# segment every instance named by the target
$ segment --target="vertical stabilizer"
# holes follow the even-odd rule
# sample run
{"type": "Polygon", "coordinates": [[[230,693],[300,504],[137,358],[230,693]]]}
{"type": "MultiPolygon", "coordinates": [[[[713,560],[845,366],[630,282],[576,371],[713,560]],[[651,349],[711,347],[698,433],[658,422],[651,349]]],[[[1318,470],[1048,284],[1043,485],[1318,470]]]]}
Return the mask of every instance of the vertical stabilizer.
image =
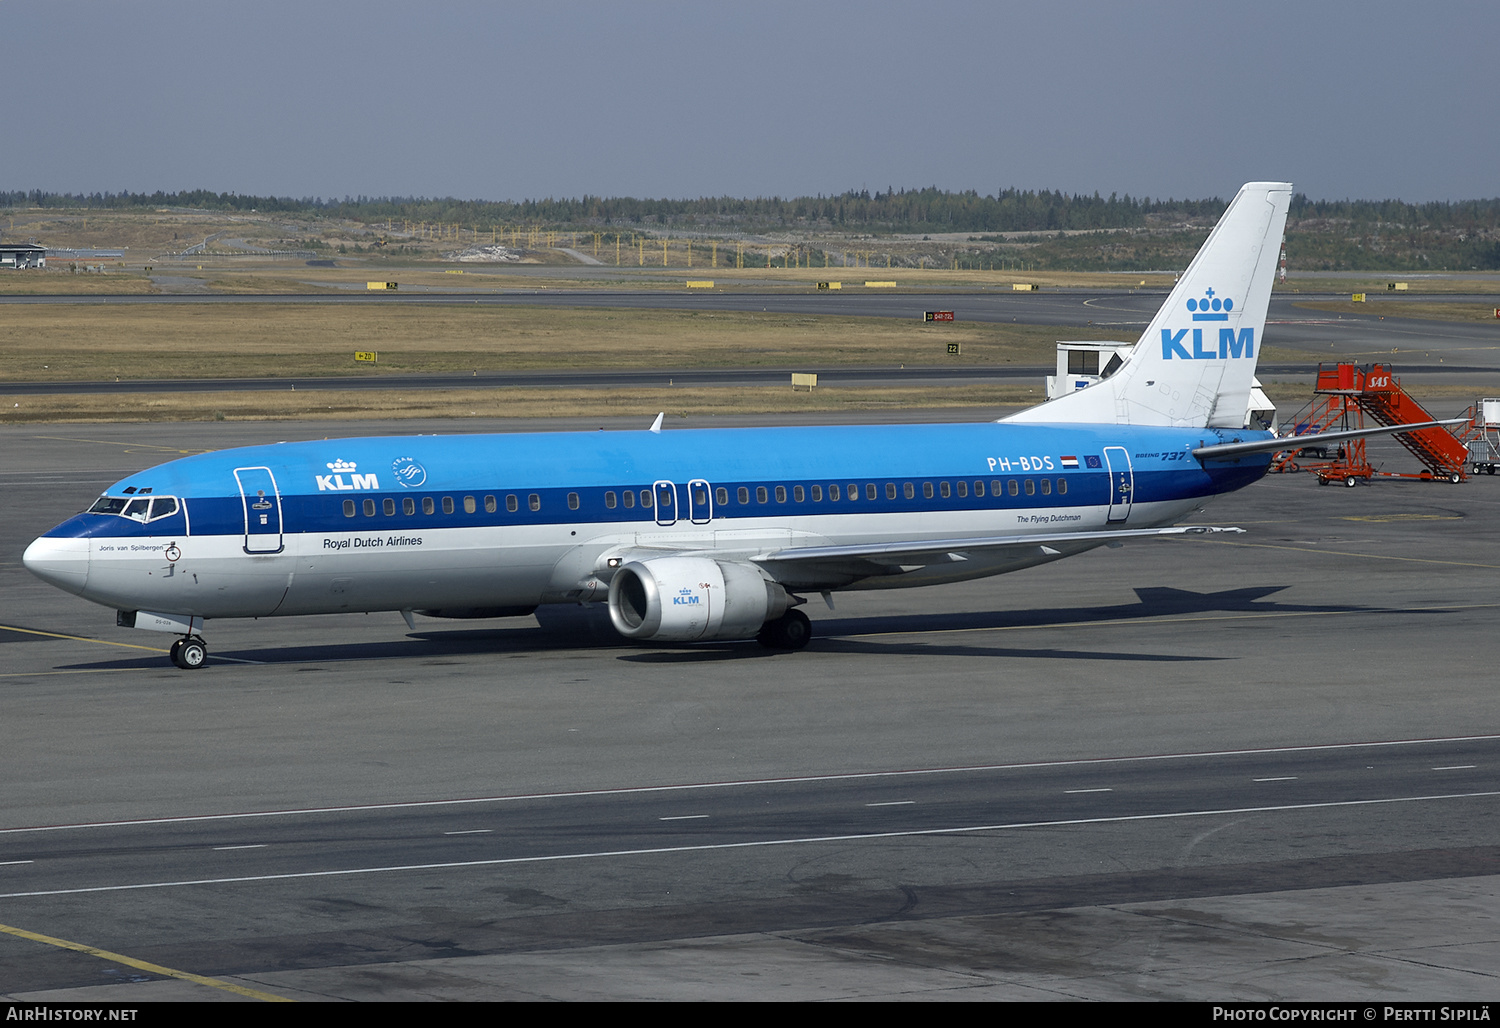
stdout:
{"type": "Polygon", "coordinates": [[[1003,420],[1014,422],[1074,422],[1166,426],[1240,428],[1244,425],[1292,188],[1291,183],[1257,182],[1244,184],[1123,365],[1112,376],[1086,388],[1028,409],[1003,420]]]}

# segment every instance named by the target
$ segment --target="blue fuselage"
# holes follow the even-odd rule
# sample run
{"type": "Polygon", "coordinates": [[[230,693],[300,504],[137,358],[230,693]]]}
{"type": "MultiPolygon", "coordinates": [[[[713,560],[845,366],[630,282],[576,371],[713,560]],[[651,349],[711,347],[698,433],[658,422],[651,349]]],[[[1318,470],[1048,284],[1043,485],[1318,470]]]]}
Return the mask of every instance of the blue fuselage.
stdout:
{"type": "MultiPolygon", "coordinates": [[[[47,580],[106,606],[218,617],[398,609],[521,608],[547,602],[598,599],[596,577],[612,552],[694,550],[746,561],[788,547],[1147,527],[1171,524],[1211,496],[1243,487],[1266,473],[1266,455],[1204,466],[1190,450],[1229,439],[1267,439],[1267,433],[1117,426],[984,424],[362,438],[258,446],[186,457],[130,476],[110,487],[95,507],[56,526],[28,549],[26,565],[47,580]]],[[[835,589],[917,585],[994,574],[1089,547],[1078,544],[1039,558],[1005,555],[901,575],[866,576],[851,563],[804,566],[791,587],[835,589]]]]}

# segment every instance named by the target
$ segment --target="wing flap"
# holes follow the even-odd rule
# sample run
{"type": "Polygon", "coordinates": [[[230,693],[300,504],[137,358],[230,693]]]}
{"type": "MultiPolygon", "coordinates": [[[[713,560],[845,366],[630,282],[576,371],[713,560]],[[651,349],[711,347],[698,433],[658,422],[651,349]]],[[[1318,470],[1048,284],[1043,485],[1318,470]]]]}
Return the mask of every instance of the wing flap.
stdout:
{"type": "Polygon", "coordinates": [[[923,566],[967,560],[969,554],[1002,551],[1038,551],[1039,555],[1056,556],[1063,552],[1056,548],[1080,544],[1097,545],[1118,541],[1185,535],[1199,535],[1244,532],[1239,528],[1204,526],[1177,526],[1167,528],[1057,533],[1040,533],[970,538],[898,541],[868,544],[789,547],[754,556],[754,562],[761,564],[794,564],[857,560],[896,567],[923,566]]]}

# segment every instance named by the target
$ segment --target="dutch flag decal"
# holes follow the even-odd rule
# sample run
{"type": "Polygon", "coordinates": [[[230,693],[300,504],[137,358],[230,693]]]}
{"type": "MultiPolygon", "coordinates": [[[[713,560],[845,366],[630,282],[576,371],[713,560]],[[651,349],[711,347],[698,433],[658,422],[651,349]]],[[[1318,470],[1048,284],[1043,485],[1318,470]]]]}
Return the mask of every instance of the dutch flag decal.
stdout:
{"type": "Polygon", "coordinates": [[[1076,456],[1071,456],[1065,455],[1060,458],[1062,467],[1066,469],[1075,469],[1079,467],[1079,463],[1076,456]]]}

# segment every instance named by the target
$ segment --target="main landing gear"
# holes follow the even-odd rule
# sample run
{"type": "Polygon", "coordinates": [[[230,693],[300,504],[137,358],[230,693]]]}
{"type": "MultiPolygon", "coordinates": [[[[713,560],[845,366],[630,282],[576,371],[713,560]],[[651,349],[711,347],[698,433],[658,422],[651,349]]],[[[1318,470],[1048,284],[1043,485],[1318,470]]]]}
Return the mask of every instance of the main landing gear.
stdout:
{"type": "Polygon", "coordinates": [[[810,619],[799,609],[793,608],[788,610],[779,618],[765,623],[757,637],[757,641],[769,649],[782,650],[797,650],[805,647],[810,640],[812,633],[810,619]]]}
{"type": "Polygon", "coordinates": [[[205,666],[207,655],[206,644],[202,638],[195,636],[190,636],[175,641],[170,648],[170,657],[173,663],[178,667],[185,670],[193,670],[205,666]]]}

